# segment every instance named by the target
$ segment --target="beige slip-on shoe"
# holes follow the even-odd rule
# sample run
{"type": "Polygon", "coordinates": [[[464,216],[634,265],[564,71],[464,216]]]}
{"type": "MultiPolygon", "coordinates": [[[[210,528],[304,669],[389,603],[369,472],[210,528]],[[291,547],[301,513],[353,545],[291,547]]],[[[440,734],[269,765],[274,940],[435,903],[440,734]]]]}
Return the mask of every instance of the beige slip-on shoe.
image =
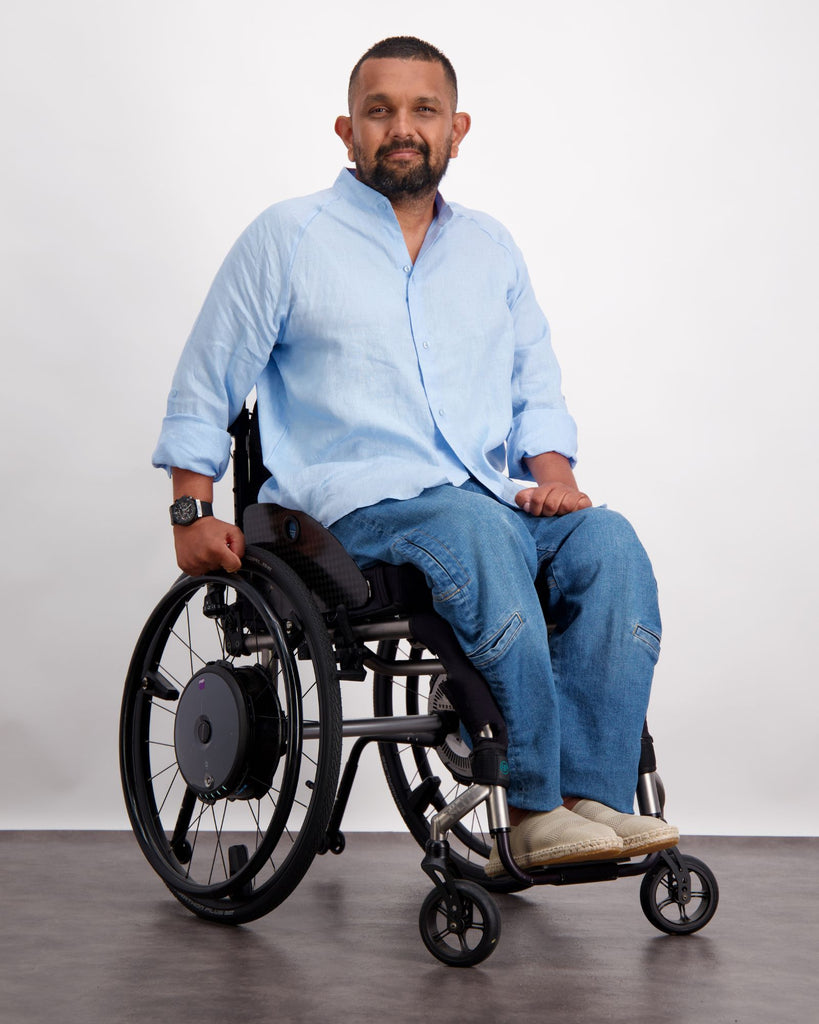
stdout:
{"type": "MultiPolygon", "coordinates": [[[[623,842],[609,826],[588,820],[561,806],[549,812],[531,812],[510,832],[510,847],[513,858],[522,870],[559,863],[589,860],[617,859],[623,856],[623,842]]],[[[493,878],[505,873],[495,843],[485,868],[488,877],[493,878]]]]}
{"type": "Polygon", "coordinates": [[[609,826],[623,841],[623,855],[627,857],[639,856],[675,846],[679,841],[679,832],[677,828],[656,817],[621,813],[595,801],[584,799],[578,801],[573,808],[574,813],[590,821],[609,826]]]}

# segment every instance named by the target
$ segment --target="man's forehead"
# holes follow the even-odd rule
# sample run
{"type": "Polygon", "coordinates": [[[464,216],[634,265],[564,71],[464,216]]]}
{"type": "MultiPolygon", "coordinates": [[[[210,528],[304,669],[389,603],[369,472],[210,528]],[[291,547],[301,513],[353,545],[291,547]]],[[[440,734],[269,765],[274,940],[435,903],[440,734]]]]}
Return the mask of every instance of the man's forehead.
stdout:
{"type": "Polygon", "coordinates": [[[451,98],[453,91],[442,65],[438,62],[415,59],[383,58],[370,58],[362,64],[357,74],[354,89],[356,98],[386,98],[397,92],[414,94],[412,98],[442,101],[451,98]]]}

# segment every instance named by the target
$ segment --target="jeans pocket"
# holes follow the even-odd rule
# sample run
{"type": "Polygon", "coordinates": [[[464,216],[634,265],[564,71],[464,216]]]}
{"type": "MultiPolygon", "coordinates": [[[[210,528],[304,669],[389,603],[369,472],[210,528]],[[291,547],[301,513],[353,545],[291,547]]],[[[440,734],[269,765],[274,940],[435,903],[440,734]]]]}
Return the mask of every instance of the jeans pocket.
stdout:
{"type": "Polygon", "coordinates": [[[470,575],[451,550],[435,538],[418,529],[401,537],[394,547],[407,561],[421,569],[431,583],[433,597],[436,602],[447,602],[456,597],[470,582],[470,575]]]}
{"type": "Polygon", "coordinates": [[[661,638],[659,633],[639,623],[633,628],[633,636],[648,646],[654,654],[655,661],[659,658],[661,641],[661,638]]]}
{"type": "Polygon", "coordinates": [[[523,626],[523,618],[519,612],[514,612],[510,617],[496,633],[473,650],[466,652],[469,659],[478,670],[490,665],[502,656],[513,642],[523,626]]]}

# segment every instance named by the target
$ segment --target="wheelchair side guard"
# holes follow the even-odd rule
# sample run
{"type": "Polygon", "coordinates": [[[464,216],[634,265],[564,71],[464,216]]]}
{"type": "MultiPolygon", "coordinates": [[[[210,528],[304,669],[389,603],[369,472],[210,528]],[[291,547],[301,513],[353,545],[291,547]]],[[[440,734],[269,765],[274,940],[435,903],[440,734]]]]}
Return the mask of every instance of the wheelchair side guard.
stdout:
{"type": "Polygon", "coordinates": [[[273,503],[258,503],[244,509],[243,523],[247,542],[269,549],[293,569],[303,580],[312,593],[321,612],[329,612],[341,605],[359,609],[369,601],[370,593],[367,582],[356,564],[333,534],[306,513],[287,509],[273,503]]]}

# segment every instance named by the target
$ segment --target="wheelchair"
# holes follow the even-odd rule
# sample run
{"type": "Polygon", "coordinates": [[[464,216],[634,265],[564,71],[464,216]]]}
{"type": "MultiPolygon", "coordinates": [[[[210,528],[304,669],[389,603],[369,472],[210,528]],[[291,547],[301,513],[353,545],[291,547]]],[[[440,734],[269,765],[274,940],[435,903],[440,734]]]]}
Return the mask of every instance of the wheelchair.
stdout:
{"type": "MultiPolygon", "coordinates": [[[[303,513],[253,501],[265,477],[254,412],[245,408],[232,428],[235,514],[248,545],[240,572],[178,578],[151,613],[136,644],[126,678],[120,718],[120,767],[126,807],[137,842],[154,871],[183,905],[203,919],[230,924],[246,923],[270,912],[297,887],[316,855],[344,852],[342,819],[364,748],[376,741],[387,782],[403,821],[424,852],[421,867],[433,883],[418,916],[425,947],[443,964],[466,967],[481,962],[497,948],[502,924],[493,893],[511,893],[539,885],[566,885],[642,876],[639,902],[651,925],[669,934],[693,933],[710,922],[719,902],[717,881],[705,863],[674,848],[641,859],[554,865],[523,872],[510,854],[505,725],[488,687],[463,654],[448,624],[435,615],[423,575],[413,567],[380,565],[361,571],[330,532],[303,513]],[[364,681],[372,672],[374,717],[356,720],[342,718],[340,680],[364,681]],[[484,871],[494,837],[506,875],[490,879],[484,871]],[[342,738],[356,739],[341,773],[342,738]]],[[[648,728],[644,728],[636,799],[640,813],[662,817],[664,796],[648,728]]]]}

